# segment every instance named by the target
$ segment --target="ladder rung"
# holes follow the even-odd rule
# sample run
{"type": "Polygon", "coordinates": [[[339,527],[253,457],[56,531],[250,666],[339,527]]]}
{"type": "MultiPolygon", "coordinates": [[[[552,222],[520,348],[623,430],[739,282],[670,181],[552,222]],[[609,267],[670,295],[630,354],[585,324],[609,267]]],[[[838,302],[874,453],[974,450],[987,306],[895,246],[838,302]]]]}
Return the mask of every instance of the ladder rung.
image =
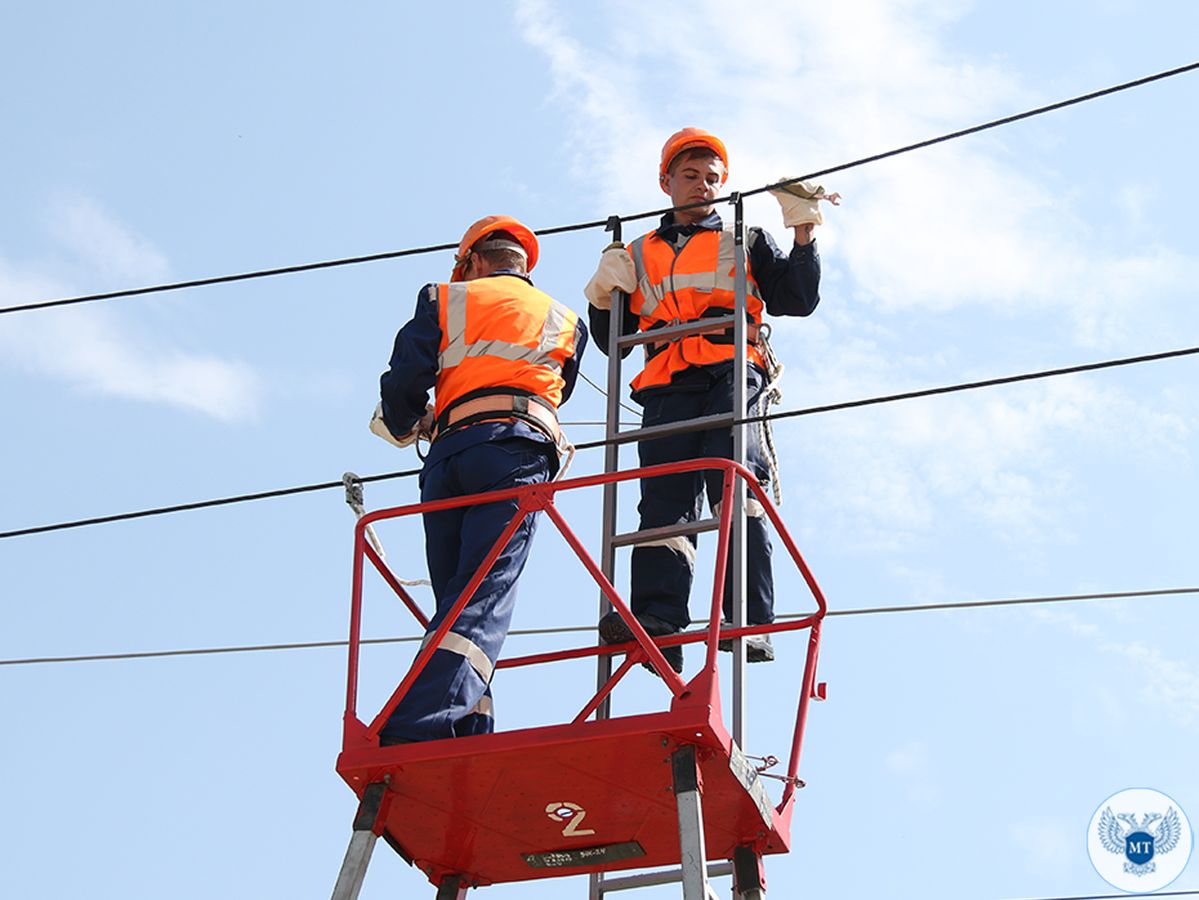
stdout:
{"type": "Polygon", "coordinates": [[[737,317],[730,315],[729,316],[715,317],[687,322],[623,336],[618,341],[618,347],[623,348],[640,344],[655,343],[680,337],[726,329],[735,325],[737,317]]]}
{"type": "Polygon", "coordinates": [[[650,528],[612,536],[612,546],[617,547],[641,544],[678,536],[695,535],[719,529],[720,522],[719,518],[709,518],[700,520],[673,525],[650,528]]]}
{"type": "Polygon", "coordinates": [[[648,439],[720,427],[731,427],[735,419],[732,413],[721,413],[667,424],[651,426],[619,432],[615,435],[609,435],[609,439],[615,438],[623,443],[648,439]]]}
{"type": "MultiPolygon", "coordinates": [[[[605,877],[599,880],[599,889],[600,895],[613,892],[663,884],[676,883],[682,880],[682,867],[675,869],[662,870],[614,878],[605,877]]],[[[706,870],[708,879],[730,875],[734,872],[732,862],[711,862],[706,870]]]]}

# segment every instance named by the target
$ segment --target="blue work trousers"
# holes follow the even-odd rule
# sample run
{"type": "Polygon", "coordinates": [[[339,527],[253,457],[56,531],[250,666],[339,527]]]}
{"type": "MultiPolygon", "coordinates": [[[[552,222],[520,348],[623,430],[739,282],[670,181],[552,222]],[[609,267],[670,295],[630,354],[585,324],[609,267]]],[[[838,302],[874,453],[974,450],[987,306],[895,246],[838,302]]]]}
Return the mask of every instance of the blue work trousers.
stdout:
{"type": "MultiPolygon", "coordinates": [[[[489,683],[513,614],[517,582],[525,564],[536,527],[536,516],[527,514],[427,665],[381,730],[384,737],[420,741],[493,732],[495,728],[489,683]]],[[[423,519],[428,567],[437,607],[426,633],[426,640],[441,623],[517,511],[516,499],[425,514],[423,519]]],[[[509,438],[477,444],[438,460],[421,472],[421,502],[425,502],[547,481],[551,472],[550,445],[522,438],[509,438]]]]}
{"type": "MultiPolygon", "coordinates": [[[[696,536],[672,538],[660,545],[636,546],[632,552],[630,604],[634,614],[648,613],[685,629],[690,623],[688,603],[693,576],[696,536]]],[[[705,487],[710,506],[720,503],[723,478],[719,471],[696,471],[645,479],[641,481],[640,527],[644,529],[696,521],[701,513],[705,487]]],[[[643,426],[649,427],[731,412],[733,400],[733,375],[731,370],[714,378],[709,390],[667,390],[648,393],[643,399],[643,426]]],[[[763,516],[748,515],[746,521],[746,611],[748,624],[766,624],[774,621],[771,559],[772,549],[763,516]]],[[[679,434],[638,443],[640,465],[646,466],[705,457],[733,458],[733,430],[726,428],[679,434]]],[[[765,484],[769,477],[755,424],[746,425],[746,466],[765,484]]],[[[762,386],[762,374],[752,367],[747,378],[749,415],[755,415],[762,386]]],[[[731,566],[727,567],[723,611],[725,619],[732,619],[731,566]]]]}

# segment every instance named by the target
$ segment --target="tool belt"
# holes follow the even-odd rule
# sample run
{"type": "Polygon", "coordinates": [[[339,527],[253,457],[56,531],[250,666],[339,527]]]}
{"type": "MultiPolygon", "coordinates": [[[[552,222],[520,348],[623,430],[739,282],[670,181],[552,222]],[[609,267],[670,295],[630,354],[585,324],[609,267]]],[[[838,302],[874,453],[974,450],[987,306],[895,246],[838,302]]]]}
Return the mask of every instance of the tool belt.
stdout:
{"type": "Polygon", "coordinates": [[[512,389],[487,389],[468,393],[457,400],[438,417],[431,436],[432,442],[464,427],[486,421],[505,420],[519,420],[531,425],[542,432],[557,445],[560,441],[561,433],[556,410],[548,401],[537,395],[512,389]]]}
{"type": "MultiPolygon", "coordinates": [[[[655,322],[647,331],[652,331],[656,329],[683,324],[690,324],[710,318],[719,318],[735,314],[733,309],[718,307],[710,307],[702,313],[698,319],[686,320],[675,319],[668,321],[655,322]]],[[[730,326],[720,331],[708,332],[690,336],[701,337],[714,344],[732,344],[734,340],[734,327],[730,326]]],[[[645,344],[645,351],[647,360],[654,357],[680,338],[674,338],[645,344]]],[[[750,320],[747,324],[747,337],[750,346],[759,346],[760,325],[750,320]]]]}

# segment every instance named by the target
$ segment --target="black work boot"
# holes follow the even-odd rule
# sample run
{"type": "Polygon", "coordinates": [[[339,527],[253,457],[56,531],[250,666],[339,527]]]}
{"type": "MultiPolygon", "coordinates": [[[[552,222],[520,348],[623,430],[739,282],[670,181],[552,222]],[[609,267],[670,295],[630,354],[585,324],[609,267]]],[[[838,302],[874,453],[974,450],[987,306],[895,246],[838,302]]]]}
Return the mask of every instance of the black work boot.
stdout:
{"type": "MultiPolygon", "coordinates": [[[[627,624],[616,610],[612,610],[599,621],[599,634],[605,644],[615,644],[624,643],[634,640],[633,634],[627,624]]],[[[679,626],[648,613],[635,616],[650,637],[659,637],[677,633],[682,630],[679,626]]],[[[659,648],[665,658],[675,672],[681,674],[683,670],[683,650],[681,645],[659,648]]],[[[652,671],[652,666],[647,663],[642,664],[652,671]]]]}

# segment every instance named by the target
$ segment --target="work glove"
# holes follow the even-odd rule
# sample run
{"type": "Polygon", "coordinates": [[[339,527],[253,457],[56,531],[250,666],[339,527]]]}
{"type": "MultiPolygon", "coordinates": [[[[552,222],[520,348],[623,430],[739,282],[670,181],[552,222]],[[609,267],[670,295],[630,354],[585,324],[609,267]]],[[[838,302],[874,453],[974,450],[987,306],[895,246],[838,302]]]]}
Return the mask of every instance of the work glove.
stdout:
{"type": "Polygon", "coordinates": [[[398,448],[405,448],[415,443],[418,438],[430,438],[432,433],[434,418],[432,404],[428,405],[424,414],[414,425],[408,434],[398,438],[393,435],[383,420],[381,400],[375,409],[369,425],[370,431],[398,448]]]}
{"type": "Polygon", "coordinates": [[[635,268],[631,257],[622,244],[616,241],[604,250],[595,273],[584,289],[584,293],[591,305],[603,310],[611,309],[611,292],[617,288],[627,294],[632,293],[637,287],[635,268]]]}
{"type": "Polygon", "coordinates": [[[807,224],[823,225],[823,217],[819,207],[819,201],[823,199],[839,206],[841,196],[837,193],[827,194],[822,186],[809,181],[798,181],[776,188],[770,191],[778,200],[783,212],[784,224],[789,227],[807,224]]]}

